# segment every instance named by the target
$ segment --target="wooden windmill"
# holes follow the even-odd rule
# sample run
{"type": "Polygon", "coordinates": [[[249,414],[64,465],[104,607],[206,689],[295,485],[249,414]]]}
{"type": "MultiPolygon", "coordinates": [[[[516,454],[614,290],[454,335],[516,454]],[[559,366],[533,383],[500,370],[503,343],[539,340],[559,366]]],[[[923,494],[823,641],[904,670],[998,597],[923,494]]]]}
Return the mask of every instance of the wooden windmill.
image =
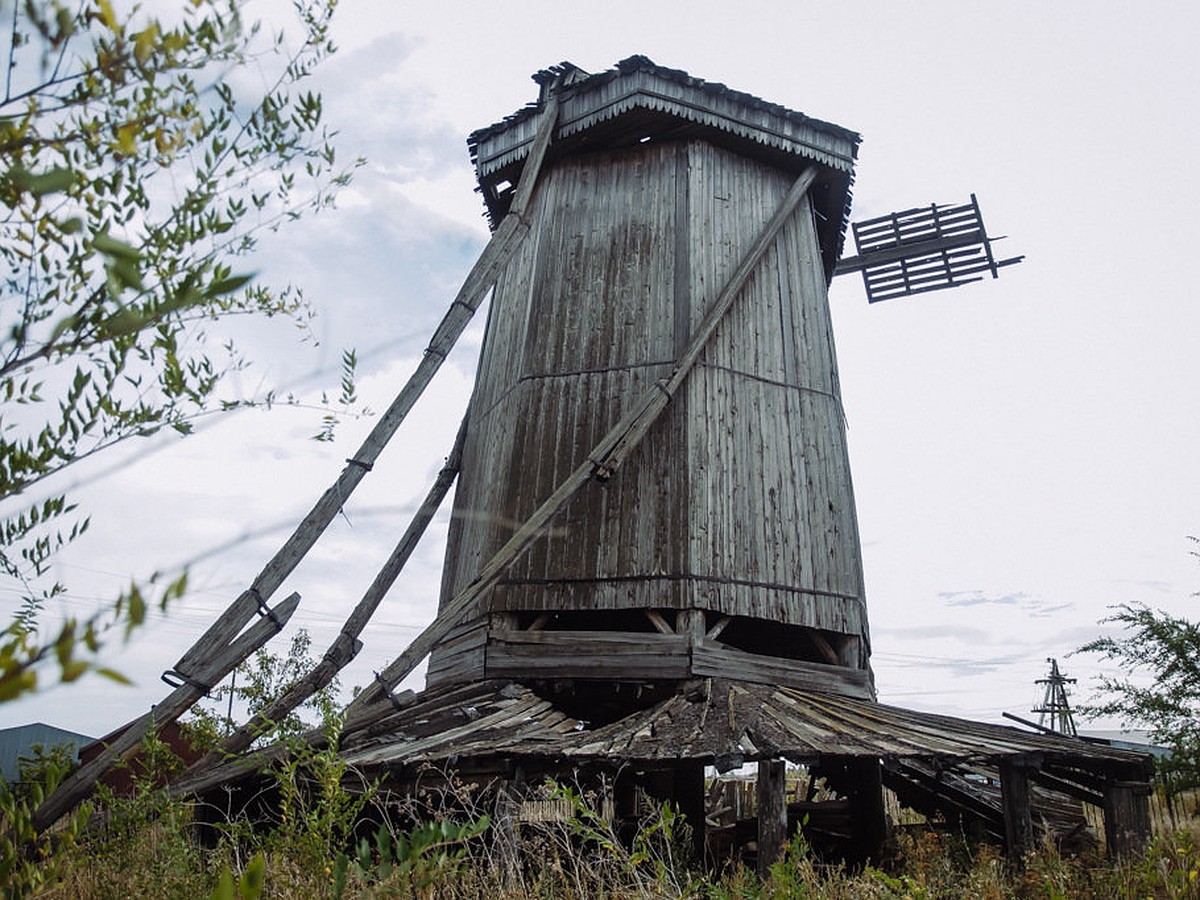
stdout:
{"type": "Polygon", "coordinates": [[[1017,852],[1033,839],[1029,785],[1036,775],[1102,798],[1115,823],[1134,821],[1123,847],[1141,836],[1144,758],[876,704],[860,551],[826,288],[837,273],[861,272],[871,301],[961,285],[1020,260],[996,260],[976,203],[911,210],[854,226],[858,255],[841,261],[858,134],[633,56],[596,75],[566,63],[538,73],[539,100],[468,141],[494,235],[440,324],[416,373],[283,548],[166,677],[175,691],[115,739],[110,753],[76,773],[37,812],[39,829],[52,822],[148,730],[174,718],[282,627],[300,599],[269,600],[368,472],[476,310],[492,297],[476,387],[455,445],[424,504],[316,669],[175,784],[180,792],[199,792],[246,775],[243,753],[265,723],[279,719],[329,681],[359,650],[358,639],[455,479],[459,478],[437,619],[348,706],[340,745],[346,763],[403,783],[421,765],[463,760],[506,784],[583,769],[611,773],[618,795],[631,785],[677,801],[705,845],[705,768],[759,761],[759,859],[770,862],[789,829],[782,760],[806,763],[838,788],[862,855],[878,846],[883,833],[881,780],[939,811],[980,818],[1017,852]],[[966,759],[996,765],[1006,786],[1003,802],[948,792],[941,774],[966,759]],[[399,683],[428,655],[427,691],[396,693],[399,683]]]}
{"type": "MultiPolygon", "coordinates": [[[[839,263],[858,137],[853,132],[633,57],[592,77],[567,64],[539,73],[543,104],[554,89],[561,95],[556,139],[525,217],[531,236],[499,273],[469,418],[444,576],[443,599],[453,598],[556,487],[562,475],[590,462],[601,477],[617,467],[593,444],[648,394],[666,402],[639,448],[621,460],[623,474],[575,501],[549,534],[508,570],[486,600],[432,654],[429,685],[500,676],[566,680],[595,713],[598,695],[629,683],[643,697],[645,683],[715,675],[871,697],[867,616],[827,286],[837,272],[862,272],[870,300],[963,284],[1018,260],[994,261],[977,204],[910,210],[853,226],[859,255],[839,263]]],[[[503,221],[534,140],[537,106],[473,134],[469,142],[491,221],[503,221]]]]}
{"type": "MultiPolygon", "coordinates": [[[[558,134],[526,213],[531,235],[498,275],[469,421],[444,577],[444,598],[456,595],[567,473],[589,464],[603,485],[576,499],[548,534],[506,572],[486,602],[432,653],[429,684],[497,677],[567,679],[595,711],[597,681],[611,688],[711,675],[832,689],[862,698],[871,695],[862,572],[825,284],[841,243],[857,135],[661,67],[637,56],[596,77],[565,66],[540,74],[544,90],[562,84],[558,134]],[[661,406],[639,447],[616,459],[596,442],[649,395],[661,406]]],[[[538,121],[533,108],[471,136],[478,178],[493,221],[503,220],[509,195],[499,186],[517,182],[538,121]]]]}

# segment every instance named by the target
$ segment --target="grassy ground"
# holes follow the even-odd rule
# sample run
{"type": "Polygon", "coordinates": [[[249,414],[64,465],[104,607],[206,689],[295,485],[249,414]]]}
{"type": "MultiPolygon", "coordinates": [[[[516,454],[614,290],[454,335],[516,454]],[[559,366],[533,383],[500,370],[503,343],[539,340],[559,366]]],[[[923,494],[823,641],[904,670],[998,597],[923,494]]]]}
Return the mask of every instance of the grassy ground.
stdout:
{"type": "Polygon", "coordinates": [[[576,813],[570,820],[523,826],[516,836],[502,841],[484,816],[440,820],[409,828],[383,825],[374,836],[350,839],[346,824],[361,811],[352,804],[331,811],[322,801],[285,796],[280,820],[267,830],[236,822],[221,825],[215,846],[203,849],[193,840],[192,809],[147,798],[119,803],[105,827],[69,850],[60,862],[55,883],[42,896],[59,898],[236,897],[239,874],[263,866],[262,889],[251,879],[241,886],[243,896],[300,897],[556,898],[560,897],[831,898],[1200,898],[1200,820],[1157,835],[1144,857],[1115,864],[1094,853],[1068,857],[1048,846],[1029,854],[1020,867],[1008,864],[996,848],[929,831],[898,835],[879,865],[855,872],[819,863],[797,839],[764,883],[742,865],[731,863],[718,873],[706,872],[688,857],[686,824],[667,809],[649,816],[632,842],[618,841],[602,817],[589,810],[584,799],[565,792],[576,813]]]}
{"type": "Polygon", "coordinates": [[[0,896],[64,898],[307,898],[411,897],[448,898],[628,898],[675,897],[750,900],[761,898],[1200,898],[1200,823],[1194,803],[1174,806],[1193,813],[1188,818],[1154,817],[1155,836],[1144,855],[1116,862],[1094,850],[1071,856],[1046,843],[1015,866],[993,846],[922,828],[897,828],[882,860],[854,871],[819,861],[798,834],[764,880],[736,859],[715,870],[693,858],[689,825],[669,806],[646,802],[638,828],[616,834],[608,808],[596,795],[549,782],[523,804],[521,824],[506,819],[517,807],[504,795],[490,794],[447,773],[431,772],[419,795],[396,797],[358,781],[333,750],[302,749],[261,780],[262,795],[217,809],[164,798],[151,771],[134,797],[99,797],[90,824],[39,836],[28,828],[28,813],[41,796],[0,792],[0,896]]]}

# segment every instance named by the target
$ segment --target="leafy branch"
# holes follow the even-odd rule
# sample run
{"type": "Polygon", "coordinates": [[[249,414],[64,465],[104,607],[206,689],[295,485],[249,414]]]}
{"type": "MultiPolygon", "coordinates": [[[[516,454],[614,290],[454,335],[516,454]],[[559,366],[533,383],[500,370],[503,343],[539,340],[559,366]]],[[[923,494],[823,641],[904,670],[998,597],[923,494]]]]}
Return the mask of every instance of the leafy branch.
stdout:
{"type": "MultiPolygon", "coordinates": [[[[14,0],[0,29],[8,49],[0,116],[0,587],[11,585],[20,596],[19,611],[0,640],[1,674],[20,694],[37,664],[57,658],[65,681],[82,674],[77,658],[54,649],[72,642],[95,653],[100,621],[66,622],[52,640],[39,644],[32,636],[39,612],[68,589],[52,577],[52,560],[89,528],[89,520],[65,491],[31,502],[23,496],[74,466],[126,441],[166,431],[188,435],[200,417],[276,402],[273,395],[249,400],[227,394],[224,379],[249,363],[221,328],[232,316],[285,317],[304,325],[313,313],[299,289],[262,284],[245,264],[262,234],[328,206],[361,161],[339,164],[320,98],[301,84],[334,49],[328,31],[336,0],[295,0],[292,24],[271,33],[243,20],[239,0],[179,0],[156,15],[136,6],[119,13],[110,0],[14,0]],[[250,60],[270,72],[258,88],[240,74],[250,60]]],[[[338,410],[354,403],[353,354],[346,356],[338,410]]],[[[128,614],[138,592],[135,586],[116,603],[128,614]]],[[[323,437],[338,417],[325,417],[323,437]]]]}

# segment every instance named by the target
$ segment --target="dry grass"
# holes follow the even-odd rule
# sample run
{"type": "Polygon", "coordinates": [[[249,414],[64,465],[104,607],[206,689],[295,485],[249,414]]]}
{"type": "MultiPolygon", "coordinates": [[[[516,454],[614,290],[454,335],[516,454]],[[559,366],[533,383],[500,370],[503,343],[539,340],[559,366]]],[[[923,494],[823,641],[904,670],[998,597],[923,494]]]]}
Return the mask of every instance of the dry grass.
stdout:
{"type": "Polygon", "coordinates": [[[749,900],[760,898],[1175,898],[1200,898],[1200,820],[1191,819],[1159,834],[1142,858],[1117,864],[1096,855],[1067,856],[1048,845],[1029,854],[1021,868],[1009,865],[996,848],[929,831],[900,834],[881,863],[856,872],[817,861],[801,841],[795,841],[764,883],[741,864],[730,863],[718,872],[705,871],[689,854],[690,836],[682,818],[661,807],[650,809],[635,835],[620,839],[594,798],[569,789],[547,785],[545,797],[572,812],[568,817],[517,825],[506,823],[496,807],[482,808],[474,787],[447,780],[437,791],[419,797],[375,799],[375,805],[343,804],[333,810],[294,802],[290,819],[264,828],[244,821],[222,823],[215,846],[197,845],[188,806],[144,799],[116,804],[107,828],[71,852],[62,882],[43,896],[60,898],[209,897],[223,869],[239,872],[256,852],[267,860],[263,897],[591,898],[677,897],[749,900]],[[379,830],[347,840],[349,816],[373,818],[379,830]]]}

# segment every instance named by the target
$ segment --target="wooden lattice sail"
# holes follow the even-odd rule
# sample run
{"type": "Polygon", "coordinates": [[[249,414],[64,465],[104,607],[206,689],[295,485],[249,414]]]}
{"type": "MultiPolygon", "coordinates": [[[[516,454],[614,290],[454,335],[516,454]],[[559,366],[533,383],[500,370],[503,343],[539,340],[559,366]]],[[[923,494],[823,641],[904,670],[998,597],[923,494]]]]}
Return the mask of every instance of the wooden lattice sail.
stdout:
{"type": "MultiPolygon", "coordinates": [[[[598,482],[574,498],[550,531],[511,566],[480,604],[432,653],[430,684],[498,677],[618,681],[714,674],[870,696],[869,645],[858,535],[826,290],[842,243],[857,134],[635,57],[593,77],[565,65],[543,74],[546,87],[556,82],[560,106],[556,135],[525,215],[531,234],[499,273],[470,411],[443,583],[443,604],[462,593],[519,526],[593,450],[595,443],[658,383],[662,390],[727,284],[804,171],[811,182],[765,247],[644,440],[611,479],[596,458],[598,482]]],[[[494,221],[501,221],[539,118],[532,107],[471,137],[479,181],[494,221]]]]}

